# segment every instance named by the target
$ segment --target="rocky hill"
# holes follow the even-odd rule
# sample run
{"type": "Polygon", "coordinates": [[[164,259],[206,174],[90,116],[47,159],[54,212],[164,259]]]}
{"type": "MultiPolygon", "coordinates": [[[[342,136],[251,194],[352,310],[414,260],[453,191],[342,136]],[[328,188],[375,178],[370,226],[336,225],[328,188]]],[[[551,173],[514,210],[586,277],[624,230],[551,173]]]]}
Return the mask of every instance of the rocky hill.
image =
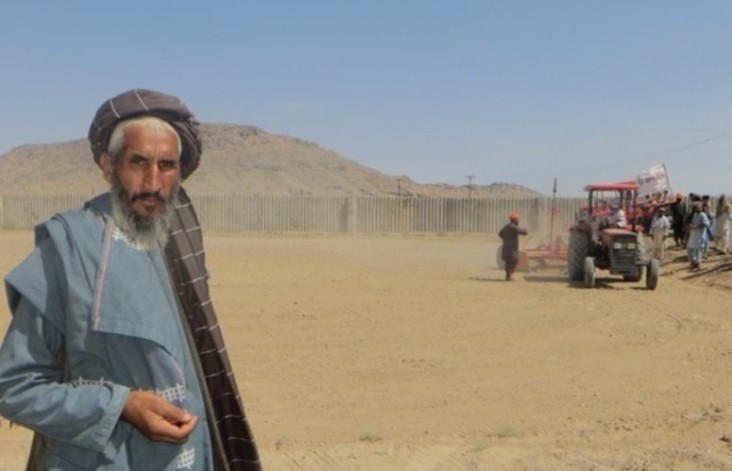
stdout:
{"type": "MultiPolygon", "coordinates": [[[[201,129],[204,142],[204,152],[201,165],[185,185],[190,193],[218,195],[231,194],[260,195],[382,195],[428,197],[495,197],[537,196],[541,194],[519,185],[503,183],[472,187],[441,184],[421,184],[405,176],[387,175],[310,142],[287,136],[272,134],[252,126],[203,123],[201,129]]],[[[0,194],[94,194],[106,189],[107,185],[91,157],[88,143],[84,138],[72,141],[53,144],[19,146],[0,156],[0,194]]]]}

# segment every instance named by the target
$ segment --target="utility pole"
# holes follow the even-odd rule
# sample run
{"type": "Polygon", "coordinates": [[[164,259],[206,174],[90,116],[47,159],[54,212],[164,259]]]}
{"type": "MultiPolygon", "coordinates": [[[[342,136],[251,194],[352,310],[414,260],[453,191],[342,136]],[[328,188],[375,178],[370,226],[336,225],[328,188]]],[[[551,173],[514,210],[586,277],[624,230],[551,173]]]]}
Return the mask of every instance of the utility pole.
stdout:
{"type": "Polygon", "coordinates": [[[469,175],[465,175],[468,180],[468,199],[471,199],[472,197],[472,182],[475,177],[475,175],[471,175],[473,174],[469,175]]]}

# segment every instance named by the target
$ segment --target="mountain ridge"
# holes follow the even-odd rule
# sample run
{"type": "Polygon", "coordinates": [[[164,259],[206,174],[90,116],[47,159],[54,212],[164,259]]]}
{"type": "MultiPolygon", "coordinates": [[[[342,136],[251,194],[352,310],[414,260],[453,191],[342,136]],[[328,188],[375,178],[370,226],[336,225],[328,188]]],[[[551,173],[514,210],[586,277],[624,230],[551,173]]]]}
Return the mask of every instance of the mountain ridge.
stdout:
{"type": "MultiPolygon", "coordinates": [[[[452,185],[444,183],[429,184],[416,182],[407,176],[388,175],[343,156],[314,142],[295,137],[270,133],[255,126],[221,123],[201,123],[201,133],[204,149],[200,167],[184,184],[189,193],[203,195],[228,195],[232,194],[274,196],[401,196],[424,197],[519,197],[544,196],[540,193],[520,185],[506,183],[494,183],[490,185],[452,185]]],[[[84,138],[56,143],[21,145],[0,156],[0,194],[8,195],[57,194],[95,194],[106,190],[108,186],[91,156],[88,142],[84,138]]]]}

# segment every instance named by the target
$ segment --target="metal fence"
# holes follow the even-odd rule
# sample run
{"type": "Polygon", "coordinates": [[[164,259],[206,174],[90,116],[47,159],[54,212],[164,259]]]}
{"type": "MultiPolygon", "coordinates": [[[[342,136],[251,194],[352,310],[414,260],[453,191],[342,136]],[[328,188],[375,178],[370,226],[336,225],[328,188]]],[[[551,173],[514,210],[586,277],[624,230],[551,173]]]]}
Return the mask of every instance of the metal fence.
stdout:
{"type": "MultiPolygon", "coordinates": [[[[566,231],[585,200],[581,198],[557,198],[543,197],[521,198],[441,198],[314,196],[193,196],[193,201],[205,230],[221,232],[305,232],[328,233],[495,233],[506,223],[509,212],[516,211],[521,214],[522,224],[530,231],[542,233],[548,232],[552,218],[552,213],[556,213],[555,228],[558,233],[566,231]]],[[[39,195],[35,196],[0,196],[0,229],[28,229],[58,212],[81,207],[88,197],[81,195],[39,195]]]]}

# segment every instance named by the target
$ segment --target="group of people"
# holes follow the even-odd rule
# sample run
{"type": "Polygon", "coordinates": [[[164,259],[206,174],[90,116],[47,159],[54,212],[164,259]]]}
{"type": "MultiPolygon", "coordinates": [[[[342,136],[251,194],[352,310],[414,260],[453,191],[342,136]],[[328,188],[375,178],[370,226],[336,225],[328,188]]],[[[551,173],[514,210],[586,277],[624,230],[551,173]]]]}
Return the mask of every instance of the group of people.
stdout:
{"type": "MultiPolygon", "coordinates": [[[[655,207],[644,229],[653,239],[653,258],[663,260],[665,256],[667,234],[671,231],[676,248],[687,250],[690,268],[695,269],[700,267],[703,260],[707,258],[711,249],[723,255],[730,254],[732,245],[732,205],[724,194],[719,196],[712,212],[712,201],[710,196],[690,193],[687,199],[683,194],[677,193],[673,202],[665,203],[663,199],[655,199],[650,207],[655,207]]],[[[526,229],[519,227],[519,214],[513,211],[509,216],[509,222],[497,233],[502,241],[502,258],[505,270],[505,279],[509,282],[512,278],[519,261],[519,236],[528,234],[526,229]]],[[[608,207],[610,212],[602,222],[601,227],[627,228],[628,224],[625,213],[619,205],[610,203],[608,207]]]]}
{"type": "Polygon", "coordinates": [[[672,232],[675,248],[687,250],[690,268],[699,268],[702,261],[708,257],[710,249],[722,254],[728,254],[732,243],[730,231],[731,217],[730,205],[725,195],[721,194],[715,205],[709,195],[699,195],[691,192],[687,198],[679,192],[671,200],[665,192],[663,194],[647,195],[638,203],[641,209],[643,232],[653,238],[653,257],[660,260],[664,258],[666,247],[666,238],[669,232],[672,232]]]}
{"type": "MultiPolygon", "coordinates": [[[[723,255],[729,254],[732,243],[730,229],[732,222],[732,206],[724,193],[717,200],[713,212],[711,196],[692,193],[686,199],[683,194],[678,193],[673,203],[668,206],[671,214],[670,226],[672,230],[674,243],[676,248],[687,250],[690,268],[694,269],[699,268],[703,260],[707,258],[709,251],[714,250],[723,255]]],[[[662,212],[658,217],[658,221],[665,216],[662,212]]]]}

